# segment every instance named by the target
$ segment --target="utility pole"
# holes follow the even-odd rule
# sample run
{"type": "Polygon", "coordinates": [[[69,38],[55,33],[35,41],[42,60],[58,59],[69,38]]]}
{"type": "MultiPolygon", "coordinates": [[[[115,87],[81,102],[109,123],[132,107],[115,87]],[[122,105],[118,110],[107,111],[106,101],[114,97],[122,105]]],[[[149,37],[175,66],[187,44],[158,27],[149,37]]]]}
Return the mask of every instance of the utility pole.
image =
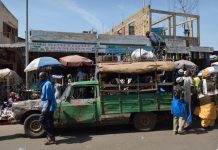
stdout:
{"type": "MultiPolygon", "coordinates": [[[[26,0],[26,34],[25,32],[26,36],[26,40],[25,43],[26,41],[25,48],[25,65],[27,68],[27,66],[29,62],[29,49],[28,36],[28,32],[29,34],[28,29],[28,0],[26,0]]],[[[27,91],[29,87],[28,80],[28,72],[26,72],[26,89],[27,91]]]]}

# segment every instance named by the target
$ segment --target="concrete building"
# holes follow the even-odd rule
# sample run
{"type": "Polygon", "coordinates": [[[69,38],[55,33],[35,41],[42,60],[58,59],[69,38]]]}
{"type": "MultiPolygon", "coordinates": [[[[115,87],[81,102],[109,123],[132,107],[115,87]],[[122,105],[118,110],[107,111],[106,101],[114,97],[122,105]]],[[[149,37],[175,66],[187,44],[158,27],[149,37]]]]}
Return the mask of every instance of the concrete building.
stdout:
{"type": "Polygon", "coordinates": [[[200,16],[198,15],[182,13],[174,12],[159,10],[151,9],[151,6],[146,6],[117,25],[105,34],[116,35],[132,35],[145,36],[147,31],[155,32],[160,35],[165,39],[166,44],[168,48],[167,55],[171,57],[175,60],[187,58],[187,56],[198,65],[202,67],[205,67],[209,65],[209,55],[214,49],[210,47],[200,47],[200,16]]]}
{"type": "Polygon", "coordinates": [[[8,68],[21,73],[23,72],[24,56],[24,51],[25,45],[24,40],[21,39],[23,38],[18,38],[18,21],[14,15],[9,11],[3,3],[4,2],[0,1],[0,69],[8,68]],[[21,43],[17,43],[18,41],[22,41],[21,43]]]}
{"type": "Polygon", "coordinates": [[[6,8],[4,4],[0,1],[0,44],[16,43],[15,42],[17,41],[18,33],[18,21],[16,17],[14,17],[14,15],[6,8]]]}
{"type": "Polygon", "coordinates": [[[107,34],[128,35],[132,35],[145,36],[146,32],[149,31],[156,31],[156,33],[159,28],[159,33],[163,33],[162,34],[166,39],[185,40],[187,46],[199,46],[200,44],[200,16],[197,15],[181,13],[173,12],[158,10],[151,9],[150,6],[146,6],[131,16],[124,20],[119,24],[110,30],[107,34]],[[183,27],[183,31],[178,31],[181,26],[183,27]]]}

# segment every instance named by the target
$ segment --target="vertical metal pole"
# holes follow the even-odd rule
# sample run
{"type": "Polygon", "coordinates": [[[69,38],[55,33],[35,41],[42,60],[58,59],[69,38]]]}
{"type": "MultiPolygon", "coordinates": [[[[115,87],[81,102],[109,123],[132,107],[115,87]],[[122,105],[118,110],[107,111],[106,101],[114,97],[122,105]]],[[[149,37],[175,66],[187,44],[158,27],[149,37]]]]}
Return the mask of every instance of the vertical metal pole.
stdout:
{"type": "Polygon", "coordinates": [[[200,17],[197,17],[197,36],[198,42],[198,46],[200,46],[200,17]]]}
{"type": "MultiPolygon", "coordinates": [[[[25,32],[26,36],[26,40],[25,53],[25,66],[27,66],[29,62],[29,58],[28,47],[29,47],[28,42],[28,0],[26,0],[26,34],[25,32]]],[[[30,88],[29,87],[28,82],[28,72],[26,72],[26,89],[30,88]]]]}

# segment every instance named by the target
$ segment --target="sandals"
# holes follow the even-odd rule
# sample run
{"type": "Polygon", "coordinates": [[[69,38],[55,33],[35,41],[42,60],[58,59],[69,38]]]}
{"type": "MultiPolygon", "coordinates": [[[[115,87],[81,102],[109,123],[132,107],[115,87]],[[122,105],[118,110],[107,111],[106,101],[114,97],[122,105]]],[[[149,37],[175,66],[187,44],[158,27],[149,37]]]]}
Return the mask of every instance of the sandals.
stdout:
{"type": "Polygon", "coordinates": [[[44,144],[44,145],[48,145],[56,143],[55,142],[55,137],[53,136],[49,137],[47,137],[47,139],[44,144]]]}

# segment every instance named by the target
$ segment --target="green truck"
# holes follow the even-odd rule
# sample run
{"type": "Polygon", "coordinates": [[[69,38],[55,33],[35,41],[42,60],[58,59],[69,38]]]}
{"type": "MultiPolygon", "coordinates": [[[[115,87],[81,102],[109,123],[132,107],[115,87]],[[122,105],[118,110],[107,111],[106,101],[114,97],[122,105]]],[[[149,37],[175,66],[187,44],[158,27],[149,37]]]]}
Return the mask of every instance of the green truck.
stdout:
{"type": "MultiPolygon", "coordinates": [[[[164,113],[169,113],[171,105],[173,86],[173,76],[174,66],[173,62],[167,61],[153,61],[151,62],[118,63],[100,63],[96,65],[96,76],[94,81],[84,81],[74,82],[68,85],[60,99],[57,100],[58,105],[54,115],[54,123],[56,127],[76,126],[85,125],[100,125],[122,123],[132,123],[138,131],[146,131],[153,130],[158,119],[162,118],[164,113]]],[[[15,119],[24,125],[25,134],[32,138],[40,137],[44,135],[44,131],[40,125],[39,118],[41,112],[42,104],[40,99],[35,100],[21,101],[13,104],[12,109],[15,115],[15,119]]]]}

